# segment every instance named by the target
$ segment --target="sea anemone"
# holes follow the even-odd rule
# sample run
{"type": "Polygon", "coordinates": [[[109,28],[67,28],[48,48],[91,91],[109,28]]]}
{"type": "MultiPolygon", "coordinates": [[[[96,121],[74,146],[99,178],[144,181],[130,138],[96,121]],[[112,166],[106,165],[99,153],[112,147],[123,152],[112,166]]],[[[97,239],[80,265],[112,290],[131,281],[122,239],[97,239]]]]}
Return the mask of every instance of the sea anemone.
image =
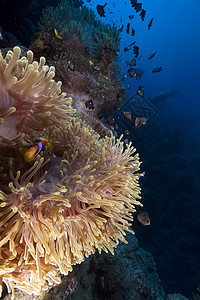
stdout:
{"type": "Polygon", "coordinates": [[[5,60],[0,51],[0,96],[1,100],[0,109],[0,119],[1,123],[0,128],[0,136],[6,139],[11,140],[15,139],[22,134],[32,134],[34,130],[38,134],[44,131],[44,127],[45,129],[56,123],[59,124],[65,120],[70,119],[70,116],[74,114],[74,111],[70,105],[71,103],[71,98],[65,98],[66,94],[61,92],[61,82],[56,82],[52,79],[55,75],[55,68],[46,66],[44,57],[40,57],[40,62],[33,61],[33,51],[27,51],[27,57],[20,58],[21,50],[19,47],[15,47],[13,51],[8,51],[5,60]]]}
{"type": "MultiPolygon", "coordinates": [[[[102,138],[90,127],[77,116],[63,96],[59,97],[57,92],[51,92],[52,96],[43,101],[41,111],[45,112],[45,106],[50,107],[53,100],[55,112],[50,109],[51,115],[45,116],[37,128],[25,117],[27,109],[19,117],[29,124],[26,131],[21,125],[19,132],[23,134],[27,141],[33,141],[46,133],[54,148],[50,153],[45,147],[31,164],[24,161],[17,142],[9,141],[13,138],[3,138],[0,147],[0,246],[0,285],[2,291],[2,282],[6,284],[13,297],[16,288],[31,294],[39,294],[42,289],[47,289],[47,284],[60,283],[59,273],[66,275],[71,271],[73,265],[80,263],[97,249],[101,254],[101,250],[113,252],[120,240],[125,242],[125,231],[131,231],[129,227],[133,219],[132,214],[135,210],[135,205],[141,205],[139,201],[140,195],[139,179],[142,174],[138,173],[140,164],[138,154],[134,154],[135,148],[130,144],[125,146],[121,139],[116,140],[114,136],[102,138]],[[59,102],[61,97],[61,106],[55,107],[55,101],[59,102]],[[33,125],[33,131],[29,131],[33,125]],[[53,97],[54,93],[58,96],[53,97]]],[[[22,78],[18,94],[13,93],[12,96],[17,102],[22,94],[22,103],[28,98],[33,111],[37,111],[41,93],[41,85],[43,86],[43,91],[47,91],[49,86],[48,73],[43,78],[43,84],[29,84],[27,80],[23,80],[28,59],[16,59],[18,48],[14,48],[7,66],[1,61],[0,70],[4,68],[9,76],[0,76],[4,79],[1,85],[9,96],[13,82],[19,82],[15,78],[22,78]],[[17,68],[18,64],[22,64],[26,61],[25,67],[17,68]],[[21,77],[18,70],[22,72],[21,77]],[[7,77],[10,84],[6,82],[7,77]]],[[[13,124],[20,124],[14,111],[11,116],[7,113],[8,125],[11,131],[13,124]]],[[[3,97],[3,109],[5,101],[3,97]]]]}

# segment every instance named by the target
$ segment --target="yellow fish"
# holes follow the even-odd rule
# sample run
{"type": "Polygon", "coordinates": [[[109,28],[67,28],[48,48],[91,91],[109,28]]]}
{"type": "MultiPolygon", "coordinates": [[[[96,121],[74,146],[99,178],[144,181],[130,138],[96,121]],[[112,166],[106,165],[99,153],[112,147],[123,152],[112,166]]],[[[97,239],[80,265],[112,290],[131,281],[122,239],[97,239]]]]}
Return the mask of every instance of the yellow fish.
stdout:
{"type": "Polygon", "coordinates": [[[57,29],[54,29],[55,34],[57,38],[62,39],[62,38],[58,33],[57,29]]]}

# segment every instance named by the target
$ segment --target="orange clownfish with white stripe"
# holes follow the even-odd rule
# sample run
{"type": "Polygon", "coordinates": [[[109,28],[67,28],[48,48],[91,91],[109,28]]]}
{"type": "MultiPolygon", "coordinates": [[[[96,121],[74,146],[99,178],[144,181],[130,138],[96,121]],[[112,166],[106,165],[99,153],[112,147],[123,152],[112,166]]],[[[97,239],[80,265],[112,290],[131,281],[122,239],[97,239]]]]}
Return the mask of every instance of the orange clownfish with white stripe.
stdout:
{"type": "Polygon", "coordinates": [[[46,145],[48,149],[52,150],[53,147],[51,143],[49,143],[47,139],[44,139],[32,145],[25,151],[24,155],[24,159],[25,161],[30,163],[31,162],[35,160],[36,160],[37,157],[39,153],[43,150],[46,145]]]}

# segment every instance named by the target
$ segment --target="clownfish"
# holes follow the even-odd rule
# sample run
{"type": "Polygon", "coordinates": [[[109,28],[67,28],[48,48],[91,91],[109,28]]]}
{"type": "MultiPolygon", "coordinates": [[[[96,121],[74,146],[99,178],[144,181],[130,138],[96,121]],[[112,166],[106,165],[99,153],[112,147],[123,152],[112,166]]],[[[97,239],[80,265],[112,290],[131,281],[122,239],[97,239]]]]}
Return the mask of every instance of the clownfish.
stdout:
{"type": "Polygon", "coordinates": [[[51,150],[53,147],[51,143],[49,143],[47,139],[43,139],[43,140],[36,143],[32,145],[28,148],[24,154],[24,159],[25,161],[30,163],[30,162],[34,161],[40,152],[44,149],[45,145],[47,145],[47,148],[51,150]]]}
{"type": "Polygon", "coordinates": [[[57,29],[54,29],[54,32],[57,38],[62,39],[62,38],[58,33],[57,29]]]}

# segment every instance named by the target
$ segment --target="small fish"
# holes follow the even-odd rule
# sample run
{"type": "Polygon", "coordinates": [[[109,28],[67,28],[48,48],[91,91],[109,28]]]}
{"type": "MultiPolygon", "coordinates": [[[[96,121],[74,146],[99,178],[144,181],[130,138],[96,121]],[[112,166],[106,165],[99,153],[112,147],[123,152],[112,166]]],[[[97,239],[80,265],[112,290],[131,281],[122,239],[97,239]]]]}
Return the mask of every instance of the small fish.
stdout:
{"type": "Polygon", "coordinates": [[[141,127],[139,126],[145,125],[148,119],[144,117],[136,117],[134,124],[134,127],[137,129],[141,127]]]}
{"type": "Polygon", "coordinates": [[[140,117],[136,117],[134,125],[135,128],[139,128],[140,126],[139,127],[140,123],[140,117]]]}
{"type": "Polygon", "coordinates": [[[150,224],[150,218],[148,213],[149,212],[145,210],[141,210],[136,213],[136,217],[139,223],[145,226],[151,225],[150,224]]]}
{"type": "Polygon", "coordinates": [[[131,48],[131,46],[128,46],[124,48],[124,52],[126,52],[130,50],[131,48]]]}
{"type": "Polygon", "coordinates": [[[91,66],[95,65],[93,64],[95,63],[91,60],[89,60],[90,67],[91,66]]]}
{"type": "Polygon", "coordinates": [[[107,4],[106,2],[104,5],[97,5],[97,12],[101,17],[105,17],[105,9],[104,9],[107,4]]]}
{"type": "Polygon", "coordinates": [[[148,29],[149,31],[152,25],[153,19],[155,18],[152,18],[149,23],[148,25],[148,29]]]}
{"type": "Polygon", "coordinates": [[[130,20],[134,18],[134,15],[129,15],[129,18],[130,20]]]}
{"type": "Polygon", "coordinates": [[[160,67],[157,67],[152,70],[152,74],[155,73],[162,71],[162,66],[158,66],[160,67]]]}
{"type": "Polygon", "coordinates": [[[119,55],[120,53],[120,51],[118,50],[113,50],[113,54],[115,55],[119,55]]]}
{"type": "Polygon", "coordinates": [[[144,91],[139,89],[136,91],[136,93],[137,95],[143,98],[144,98],[144,91]]]}
{"type": "Polygon", "coordinates": [[[69,61],[68,62],[68,68],[72,71],[74,72],[75,70],[75,64],[73,62],[69,61]]]}
{"type": "Polygon", "coordinates": [[[133,45],[137,42],[135,41],[130,44],[131,45],[133,45]]]}
{"type": "Polygon", "coordinates": [[[135,54],[135,58],[137,58],[139,55],[139,47],[135,45],[134,44],[134,48],[133,53],[135,54]]]}
{"type": "Polygon", "coordinates": [[[90,3],[92,1],[90,0],[86,0],[86,2],[90,3]]]}
{"type": "Polygon", "coordinates": [[[129,34],[130,28],[130,23],[128,23],[127,26],[126,30],[127,34],[129,34]]]}
{"type": "Polygon", "coordinates": [[[58,39],[62,39],[62,38],[58,33],[57,29],[54,29],[54,32],[56,36],[58,39]]]}
{"type": "Polygon", "coordinates": [[[136,75],[136,80],[139,80],[141,76],[138,72],[136,75]]]}
{"type": "Polygon", "coordinates": [[[3,40],[2,29],[0,26],[0,40],[3,40]]]}
{"type": "Polygon", "coordinates": [[[139,60],[141,60],[143,56],[142,54],[138,59],[139,60]]]}
{"type": "Polygon", "coordinates": [[[148,60],[152,59],[156,54],[157,52],[156,50],[154,53],[149,56],[148,60]]]}
{"type": "Polygon", "coordinates": [[[146,10],[142,9],[141,13],[140,14],[142,20],[143,22],[146,14],[146,10]]]}
{"type": "Polygon", "coordinates": [[[125,74],[122,79],[123,82],[127,76],[127,74],[125,74]]]}
{"type": "Polygon", "coordinates": [[[141,11],[142,7],[142,3],[136,3],[135,7],[136,13],[140,11],[141,11]]]}
{"type": "Polygon", "coordinates": [[[92,68],[97,71],[100,71],[100,67],[98,66],[94,66],[93,64],[92,68]]]}
{"type": "Polygon", "coordinates": [[[136,60],[133,58],[129,63],[130,66],[135,66],[136,64],[136,60]]]}
{"type": "Polygon", "coordinates": [[[129,135],[129,130],[127,129],[125,129],[124,132],[126,135],[129,135]]]}
{"type": "Polygon", "coordinates": [[[36,160],[37,157],[39,153],[43,150],[46,145],[48,149],[52,150],[53,147],[51,143],[49,143],[47,139],[43,139],[43,140],[36,143],[32,145],[28,148],[24,154],[24,159],[25,161],[30,163],[31,162],[35,160],[36,160]]]}
{"type": "Polygon", "coordinates": [[[131,3],[132,7],[135,7],[137,3],[137,0],[131,0],[131,3]]]}
{"type": "Polygon", "coordinates": [[[131,78],[136,76],[136,69],[134,69],[130,68],[129,70],[128,68],[128,72],[130,77],[131,78]]]}
{"type": "Polygon", "coordinates": [[[127,85],[127,88],[130,89],[130,85],[127,85]]]}
{"type": "Polygon", "coordinates": [[[89,100],[85,101],[85,106],[86,108],[94,110],[93,100],[92,102],[92,100],[89,100]]]}
{"type": "Polygon", "coordinates": [[[132,36],[135,36],[135,29],[132,28],[131,33],[132,36]]]}
{"type": "Polygon", "coordinates": [[[128,119],[127,120],[132,122],[133,121],[132,112],[130,111],[125,111],[124,114],[124,118],[128,119]]]}

